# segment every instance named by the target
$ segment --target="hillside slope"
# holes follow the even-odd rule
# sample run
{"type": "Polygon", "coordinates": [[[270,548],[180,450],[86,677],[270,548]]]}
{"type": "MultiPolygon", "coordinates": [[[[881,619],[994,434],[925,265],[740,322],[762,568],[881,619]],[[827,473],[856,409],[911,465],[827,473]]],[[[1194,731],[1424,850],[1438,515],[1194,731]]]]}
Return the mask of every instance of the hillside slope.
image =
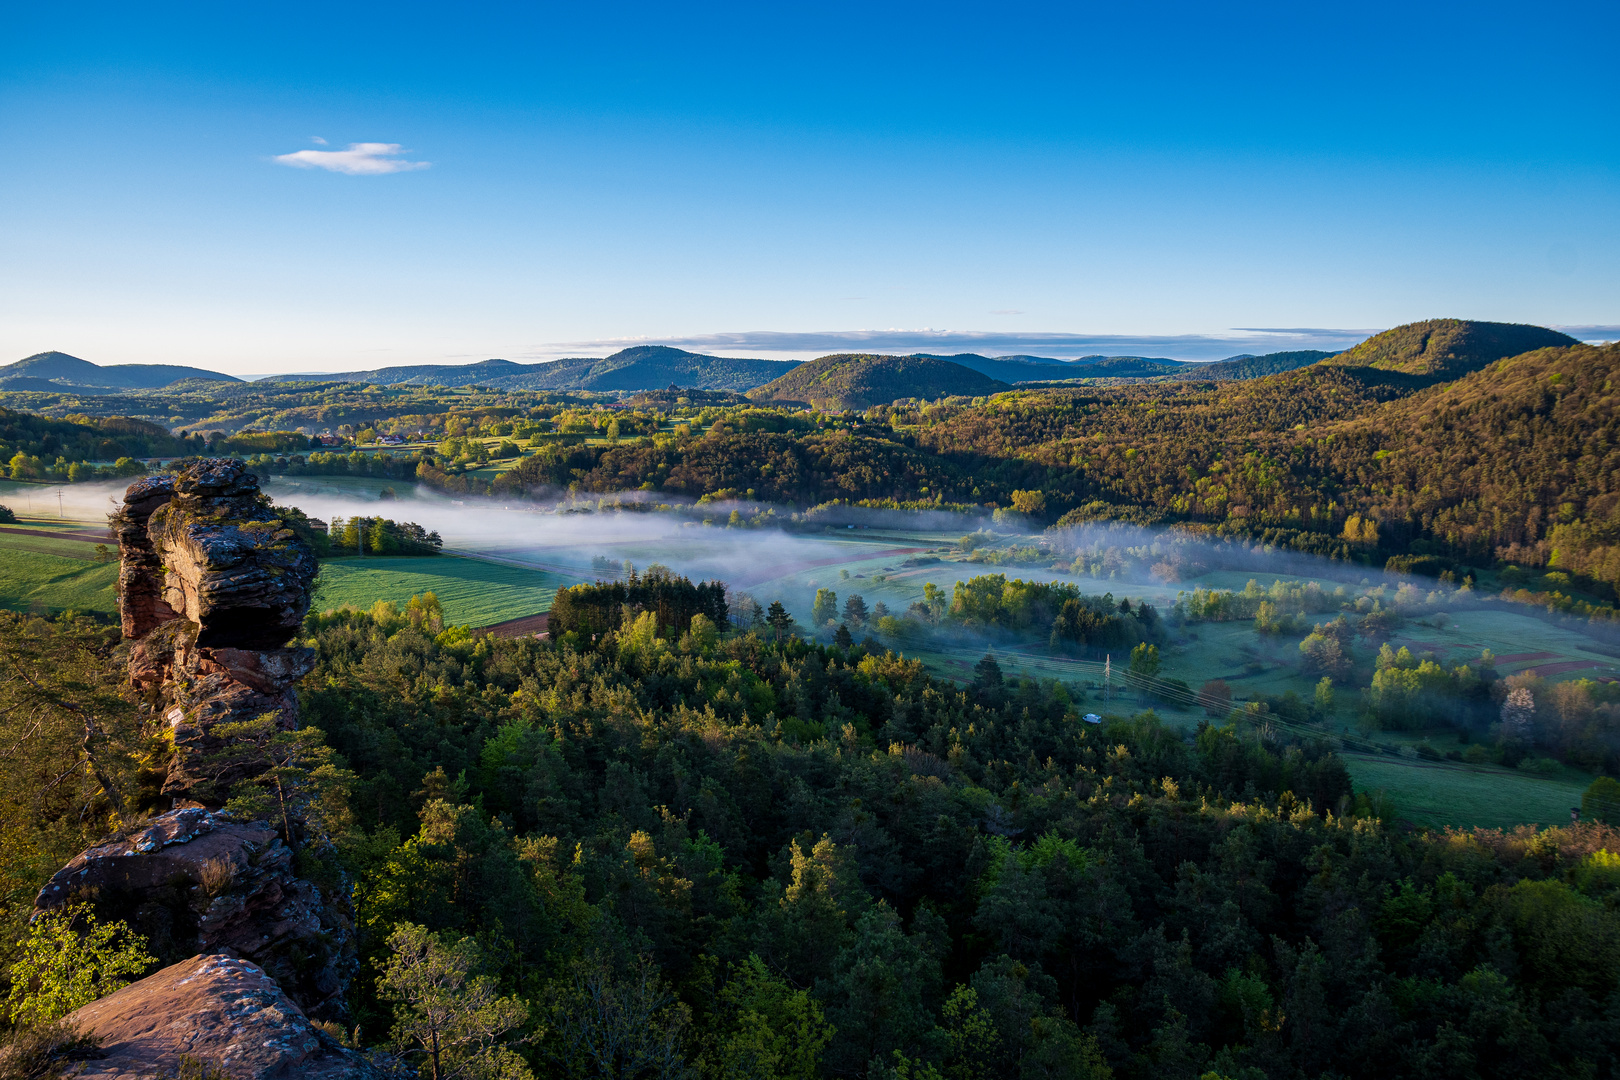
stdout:
{"type": "Polygon", "coordinates": [[[1343,482],[1362,489],[1368,506],[1397,537],[1428,535],[1451,550],[1535,565],[1550,564],[1620,586],[1620,402],[1620,346],[1576,346],[1548,348],[1500,360],[1474,373],[1379,406],[1361,417],[1328,427],[1343,482]],[[1378,462],[1373,476],[1366,476],[1368,460],[1378,462]]]}
{"type": "Polygon", "coordinates": [[[1175,360],[1142,357],[1090,355],[1070,361],[1019,355],[990,358],[971,353],[954,355],[914,354],[926,358],[943,360],[958,364],[997,380],[1008,383],[1065,381],[1075,379],[1140,372],[1145,375],[1165,374],[1186,366],[1175,360]]]}
{"type": "Polygon", "coordinates": [[[980,408],[944,408],[901,418],[920,447],[959,464],[982,492],[1007,492],[1039,482],[1051,511],[1074,510],[1078,519],[1121,518],[1148,523],[1183,522],[1325,554],[1424,551],[1486,566],[1500,556],[1524,566],[1557,564],[1620,588],[1620,394],[1620,346],[1575,345],[1504,358],[1468,375],[1436,384],[1433,376],[1324,363],[1254,380],[1173,381],[1019,392],[997,396],[980,408]]]}
{"type": "Polygon", "coordinates": [[[636,346],[603,358],[574,358],[526,365],[499,358],[463,365],[415,365],[330,374],[273,376],[269,382],[358,382],[376,385],[422,385],[475,386],[517,390],[629,391],[663,389],[671,384],[710,390],[746,390],[770,381],[795,367],[798,362],[715,357],[663,346],[636,346]]]}
{"type": "Polygon", "coordinates": [[[1337,365],[1369,367],[1413,375],[1457,377],[1482,368],[1502,358],[1550,347],[1565,347],[1578,344],[1576,338],[1538,326],[1453,319],[1437,319],[1406,324],[1382,332],[1328,361],[1337,365]]]}
{"type": "Polygon", "coordinates": [[[1304,350],[1272,353],[1256,356],[1241,356],[1204,364],[1188,364],[1178,373],[1178,377],[1190,379],[1245,380],[1285,372],[1314,364],[1335,355],[1329,352],[1314,350],[1304,350]]]}
{"type": "Polygon", "coordinates": [[[772,381],[798,366],[798,362],[709,356],[666,346],[635,346],[599,360],[564,360],[530,367],[522,373],[513,373],[493,384],[506,388],[611,391],[630,391],[660,389],[673,385],[709,390],[747,390],[772,381]]]}
{"type": "Polygon", "coordinates": [[[774,381],[748,393],[755,402],[804,403],[826,410],[856,410],[905,398],[929,400],[950,396],[982,396],[1011,388],[1007,384],[951,361],[919,356],[894,356],[867,354],[833,354],[806,363],[774,381]]]}
{"type": "Polygon", "coordinates": [[[378,385],[444,385],[448,386],[491,385],[508,375],[525,373],[539,365],[526,365],[503,359],[490,359],[471,364],[441,365],[403,365],[359,371],[331,373],[304,373],[272,376],[260,381],[277,383],[292,382],[328,383],[345,382],[378,385]]]}
{"type": "Polygon", "coordinates": [[[236,378],[225,374],[187,366],[139,364],[101,366],[61,352],[51,351],[33,355],[10,365],[0,366],[0,390],[61,390],[69,388],[91,392],[106,390],[149,389],[161,388],[184,379],[200,379],[218,382],[241,382],[236,378]]]}

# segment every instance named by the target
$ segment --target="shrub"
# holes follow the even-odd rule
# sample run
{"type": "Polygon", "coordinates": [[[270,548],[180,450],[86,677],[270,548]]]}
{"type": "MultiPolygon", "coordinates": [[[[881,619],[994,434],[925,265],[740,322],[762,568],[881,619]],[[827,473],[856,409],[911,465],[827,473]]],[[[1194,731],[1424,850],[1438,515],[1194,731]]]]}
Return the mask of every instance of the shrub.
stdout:
{"type": "Polygon", "coordinates": [[[80,1033],[76,1028],[59,1023],[25,1026],[14,1032],[0,1051],[0,1080],[48,1080],[73,1074],[67,1069],[71,1064],[104,1057],[100,1050],[100,1037],[80,1033]]]}
{"type": "Polygon", "coordinates": [[[12,1021],[21,1025],[53,1023],[81,1006],[117,990],[131,981],[125,976],[139,976],[157,959],[146,953],[146,940],[134,934],[124,922],[99,923],[86,904],[74,904],[40,915],[29,928],[10,971],[11,989],[4,1006],[12,1021]]]}

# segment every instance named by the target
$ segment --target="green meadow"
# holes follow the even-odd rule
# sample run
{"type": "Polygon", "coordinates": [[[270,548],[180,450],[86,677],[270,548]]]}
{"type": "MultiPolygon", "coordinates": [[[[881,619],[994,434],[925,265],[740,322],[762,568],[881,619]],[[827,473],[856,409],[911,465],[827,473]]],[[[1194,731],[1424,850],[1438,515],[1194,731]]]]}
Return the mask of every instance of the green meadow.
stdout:
{"type": "Polygon", "coordinates": [[[1450,761],[1434,762],[1389,756],[1347,752],[1343,756],[1358,791],[1383,791],[1393,803],[1396,814],[1415,824],[1432,827],[1484,827],[1509,829],[1521,824],[1552,825],[1569,824],[1571,808],[1580,806],[1582,793],[1592,780],[1592,776],[1562,767],[1556,774],[1545,776],[1493,765],[1472,765],[1450,761]]]}
{"type": "Polygon", "coordinates": [[[350,607],[368,610],[377,600],[389,600],[403,606],[412,596],[431,591],[440,599],[448,623],[484,626],[547,611],[558,586],[569,582],[548,572],[447,555],[412,558],[341,558],[323,562],[311,610],[322,611],[350,607]]]}
{"type": "Polygon", "coordinates": [[[93,558],[93,545],[54,540],[58,553],[40,549],[44,541],[0,533],[0,607],[13,610],[35,610],[52,613],[67,610],[113,614],[117,611],[116,586],[119,570],[116,562],[97,563],[93,558]]]}

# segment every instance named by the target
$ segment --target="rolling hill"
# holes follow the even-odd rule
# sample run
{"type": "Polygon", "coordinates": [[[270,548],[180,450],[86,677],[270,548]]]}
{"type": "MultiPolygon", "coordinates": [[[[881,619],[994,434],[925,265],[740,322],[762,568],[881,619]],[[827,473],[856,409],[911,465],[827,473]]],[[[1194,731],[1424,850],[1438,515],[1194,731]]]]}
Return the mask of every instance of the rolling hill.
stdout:
{"type": "Polygon", "coordinates": [[[867,354],[835,354],[804,363],[775,381],[751,391],[748,396],[756,402],[802,403],[826,410],[862,409],[904,398],[934,399],[950,396],[981,396],[1009,389],[1010,385],[950,360],[921,356],[894,356],[867,354]]]}
{"type": "Polygon", "coordinates": [[[1559,332],[1531,325],[1451,319],[1437,319],[1406,324],[1387,330],[1332,358],[1329,362],[1346,366],[1367,367],[1413,375],[1455,378],[1485,367],[1498,360],[1549,347],[1565,347],[1578,344],[1577,340],[1559,332]]]}
{"type": "Polygon", "coordinates": [[[747,390],[778,378],[798,366],[799,362],[719,357],[689,352],[668,346],[637,346],[620,351],[604,359],[561,360],[546,364],[530,366],[524,373],[509,375],[496,384],[509,389],[535,389],[629,391],[664,388],[671,384],[708,390],[747,390]]]}
{"type": "Polygon", "coordinates": [[[937,355],[933,354],[914,354],[925,358],[942,360],[957,364],[1006,383],[1047,382],[1099,377],[1130,377],[1137,374],[1156,375],[1172,373],[1184,366],[1178,361],[1154,358],[1092,355],[1069,361],[1021,355],[990,358],[975,354],[937,355]]]}
{"type": "Polygon", "coordinates": [[[1308,366],[1333,357],[1332,353],[1315,350],[1303,350],[1265,354],[1260,356],[1244,355],[1210,363],[1185,365],[1176,373],[1179,378],[1228,380],[1257,378],[1308,366]]]}
{"type": "MultiPolygon", "coordinates": [[[[379,385],[497,385],[502,378],[531,371],[541,365],[525,365],[502,359],[491,359],[471,364],[449,365],[404,365],[358,371],[331,373],[304,373],[270,376],[261,382],[306,382],[319,383],[346,382],[379,385]]],[[[579,362],[564,360],[557,363],[579,362]]]]}
{"type": "Polygon", "coordinates": [[[633,391],[665,388],[671,384],[708,390],[745,390],[769,382],[795,367],[798,362],[716,357],[663,346],[636,346],[603,358],[573,358],[526,365],[498,358],[465,365],[412,365],[333,374],[272,376],[271,382],[359,382],[377,385],[427,384],[521,390],[633,391]]]}
{"type": "Polygon", "coordinates": [[[135,389],[158,389],[186,379],[233,383],[243,381],[221,373],[186,366],[134,364],[101,366],[61,352],[50,351],[33,355],[10,365],[0,366],[0,390],[59,392],[65,390],[75,390],[87,393],[105,393],[135,389]]]}

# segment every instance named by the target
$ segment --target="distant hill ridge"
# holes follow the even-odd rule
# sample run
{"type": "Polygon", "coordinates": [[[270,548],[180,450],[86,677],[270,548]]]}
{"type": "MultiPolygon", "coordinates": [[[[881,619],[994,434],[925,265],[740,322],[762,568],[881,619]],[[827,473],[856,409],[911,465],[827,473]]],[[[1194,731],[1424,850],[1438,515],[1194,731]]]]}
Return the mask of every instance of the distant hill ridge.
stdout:
{"type": "Polygon", "coordinates": [[[61,392],[68,389],[91,393],[102,393],[134,389],[158,389],[186,379],[236,383],[243,380],[222,373],[186,366],[152,364],[98,365],[56,350],[32,355],[10,365],[0,366],[0,390],[61,392]]]}
{"type": "Polygon", "coordinates": [[[805,363],[770,383],[749,392],[748,397],[753,401],[811,405],[822,410],[857,410],[906,398],[930,400],[950,396],[981,396],[1013,388],[1009,384],[955,362],[934,357],[867,354],[834,354],[805,363]]]}
{"type": "MultiPolygon", "coordinates": [[[[1456,319],[1435,319],[1395,326],[1339,354],[1308,350],[1236,356],[1209,364],[1148,357],[1089,355],[1072,361],[1025,355],[988,357],[973,353],[888,355],[857,353],[832,354],[809,362],[720,357],[659,345],[634,346],[604,358],[572,358],[530,365],[497,358],[466,364],[404,365],[343,373],[270,376],[269,382],[361,382],[379,385],[434,384],[520,390],[650,391],[673,385],[711,391],[746,392],[755,400],[817,402],[825,407],[860,408],[905,397],[977,396],[1022,384],[1046,384],[1098,378],[1167,378],[1187,380],[1243,380],[1274,375],[1316,364],[1366,368],[1431,379],[1455,379],[1503,358],[1578,343],[1568,335],[1539,326],[1456,319]]],[[[0,390],[94,394],[163,389],[182,382],[244,383],[234,376],[195,367],[154,364],[99,365],[58,351],[48,351],[0,368],[0,390]]]]}
{"type": "Polygon", "coordinates": [[[321,375],[272,376],[270,382],[364,382],[379,385],[415,384],[472,385],[501,389],[536,390],[632,391],[658,389],[674,384],[708,390],[746,390],[775,379],[796,366],[799,362],[709,356],[666,346],[633,346],[605,358],[571,358],[528,365],[498,358],[465,365],[415,365],[321,375]]]}
{"type": "Polygon", "coordinates": [[[1063,360],[1022,355],[987,357],[976,354],[939,355],[918,353],[913,355],[948,361],[969,368],[987,376],[1008,383],[1051,381],[1096,377],[1098,369],[1123,365],[1133,368],[1144,365],[1155,374],[1181,366],[1177,361],[1167,359],[1089,355],[1073,360],[1063,360]]]}

